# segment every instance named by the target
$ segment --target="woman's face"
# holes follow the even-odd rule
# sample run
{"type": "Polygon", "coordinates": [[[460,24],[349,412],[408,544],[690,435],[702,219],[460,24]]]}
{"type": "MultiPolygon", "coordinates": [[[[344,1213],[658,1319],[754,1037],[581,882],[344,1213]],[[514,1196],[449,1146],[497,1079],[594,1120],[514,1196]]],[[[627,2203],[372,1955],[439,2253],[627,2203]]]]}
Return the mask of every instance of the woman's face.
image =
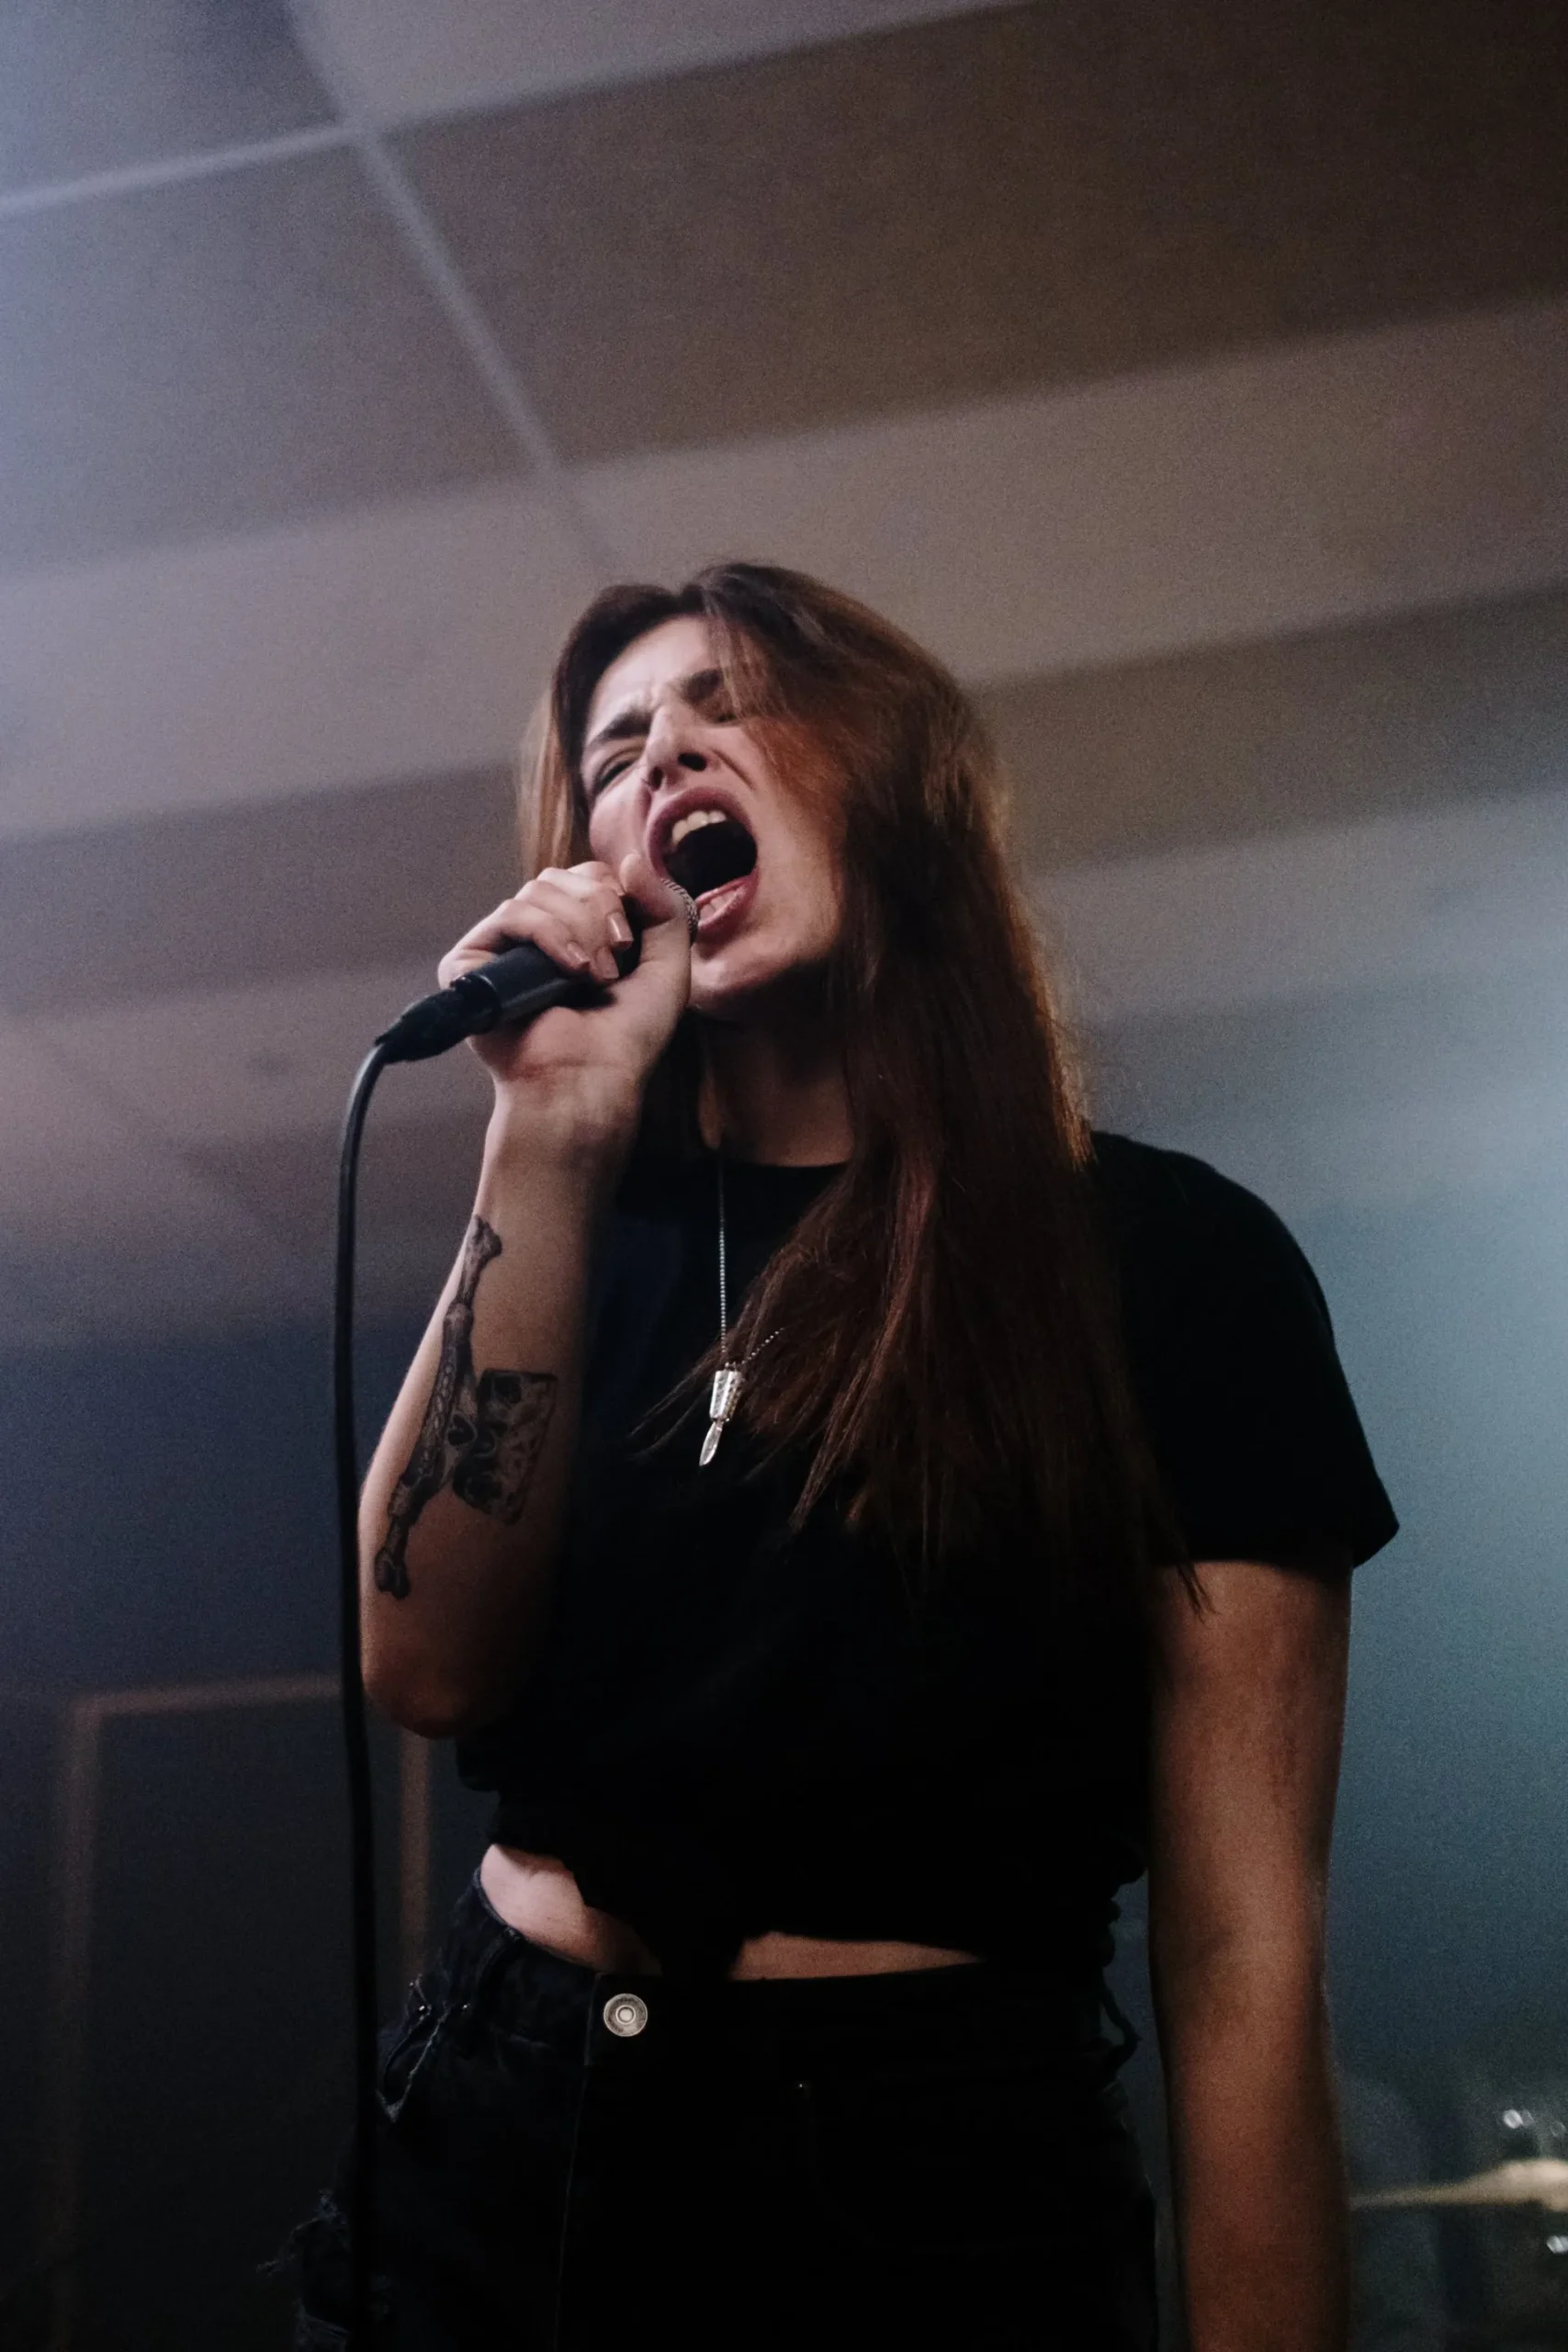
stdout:
{"type": "Polygon", "coordinates": [[[697,1012],[741,1018],[747,1001],[788,976],[822,967],[837,937],[840,910],[836,859],[813,798],[779,777],[762,741],[724,707],[722,682],[706,623],[684,616],[660,625],[632,643],[602,674],[590,707],[581,763],[592,855],[615,868],[632,849],[642,849],[657,872],[678,882],[696,902],[699,922],[694,951],[692,1002],[697,1012]]]}

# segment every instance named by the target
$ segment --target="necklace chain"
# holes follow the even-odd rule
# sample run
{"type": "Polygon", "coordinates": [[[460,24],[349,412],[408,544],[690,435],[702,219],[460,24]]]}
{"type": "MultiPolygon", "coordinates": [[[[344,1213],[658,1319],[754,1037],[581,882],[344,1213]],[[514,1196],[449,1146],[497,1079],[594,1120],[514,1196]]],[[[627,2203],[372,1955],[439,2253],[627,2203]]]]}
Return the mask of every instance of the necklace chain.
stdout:
{"type": "Polygon", "coordinates": [[[721,1148],[716,1155],[718,1218],[719,1365],[712,1384],[709,1424],[699,1458],[699,1467],[705,1467],[713,1460],[725,1428],[736,1409],[745,1367],[780,1335],[781,1326],[769,1332],[737,1365],[729,1363],[728,1341],[728,1262],[724,1160],[721,1148]]]}
{"type": "MultiPolygon", "coordinates": [[[[721,1365],[728,1366],[728,1265],[724,1160],[721,1149],[716,1156],[718,1204],[718,1272],[720,1337],[719,1345],[721,1365]]],[[[742,1361],[742,1365],[748,1364],[781,1334],[782,1327],[774,1327],[742,1361]]]]}
{"type": "Polygon", "coordinates": [[[721,1361],[728,1361],[728,1291],[727,1231],[724,1159],[721,1149],[716,1158],[718,1216],[718,1272],[721,1361]]]}

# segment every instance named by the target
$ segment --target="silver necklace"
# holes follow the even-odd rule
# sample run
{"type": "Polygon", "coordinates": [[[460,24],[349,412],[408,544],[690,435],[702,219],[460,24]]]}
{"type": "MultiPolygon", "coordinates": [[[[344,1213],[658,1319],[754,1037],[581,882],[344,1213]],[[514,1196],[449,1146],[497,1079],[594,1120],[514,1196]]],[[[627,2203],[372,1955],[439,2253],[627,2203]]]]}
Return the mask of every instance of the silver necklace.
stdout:
{"type": "Polygon", "coordinates": [[[716,1155],[717,1182],[718,1275],[720,1335],[719,1340],[720,1364],[713,1376],[709,1408],[710,1419],[699,1456],[699,1468],[710,1465],[724,1432],[737,1408],[746,1367],[780,1335],[782,1326],[774,1329],[736,1365],[728,1361],[728,1274],[724,1165],[722,1150],[716,1155]]]}

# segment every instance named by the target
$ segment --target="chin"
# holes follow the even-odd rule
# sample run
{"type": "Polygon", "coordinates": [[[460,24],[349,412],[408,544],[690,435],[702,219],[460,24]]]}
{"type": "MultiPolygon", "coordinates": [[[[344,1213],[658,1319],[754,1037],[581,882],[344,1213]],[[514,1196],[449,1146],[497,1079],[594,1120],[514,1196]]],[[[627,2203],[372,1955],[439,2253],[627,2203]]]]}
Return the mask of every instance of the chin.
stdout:
{"type": "Polygon", "coordinates": [[[819,955],[768,953],[739,939],[706,959],[700,956],[693,973],[691,1007],[701,1017],[737,1022],[764,1015],[771,1010],[798,1012],[806,1005],[819,1007],[827,974],[827,959],[819,955]]]}
{"type": "Polygon", "coordinates": [[[765,1002],[778,984],[779,975],[764,971],[737,970],[715,970],[694,976],[690,1001],[692,1009],[697,1015],[720,1021],[739,1019],[761,1002],[765,1002]]]}

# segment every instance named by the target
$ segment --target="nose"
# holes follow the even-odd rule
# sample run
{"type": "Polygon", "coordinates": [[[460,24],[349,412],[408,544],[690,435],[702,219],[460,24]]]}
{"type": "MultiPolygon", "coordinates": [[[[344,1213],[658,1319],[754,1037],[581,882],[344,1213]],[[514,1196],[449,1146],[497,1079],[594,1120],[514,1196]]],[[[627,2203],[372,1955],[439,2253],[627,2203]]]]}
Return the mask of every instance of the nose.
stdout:
{"type": "Polygon", "coordinates": [[[685,704],[673,699],[660,702],[654,714],[645,746],[645,772],[649,791],[682,782],[684,775],[704,772],[709,762],[698,741],[699,722],[685,704]]]}

